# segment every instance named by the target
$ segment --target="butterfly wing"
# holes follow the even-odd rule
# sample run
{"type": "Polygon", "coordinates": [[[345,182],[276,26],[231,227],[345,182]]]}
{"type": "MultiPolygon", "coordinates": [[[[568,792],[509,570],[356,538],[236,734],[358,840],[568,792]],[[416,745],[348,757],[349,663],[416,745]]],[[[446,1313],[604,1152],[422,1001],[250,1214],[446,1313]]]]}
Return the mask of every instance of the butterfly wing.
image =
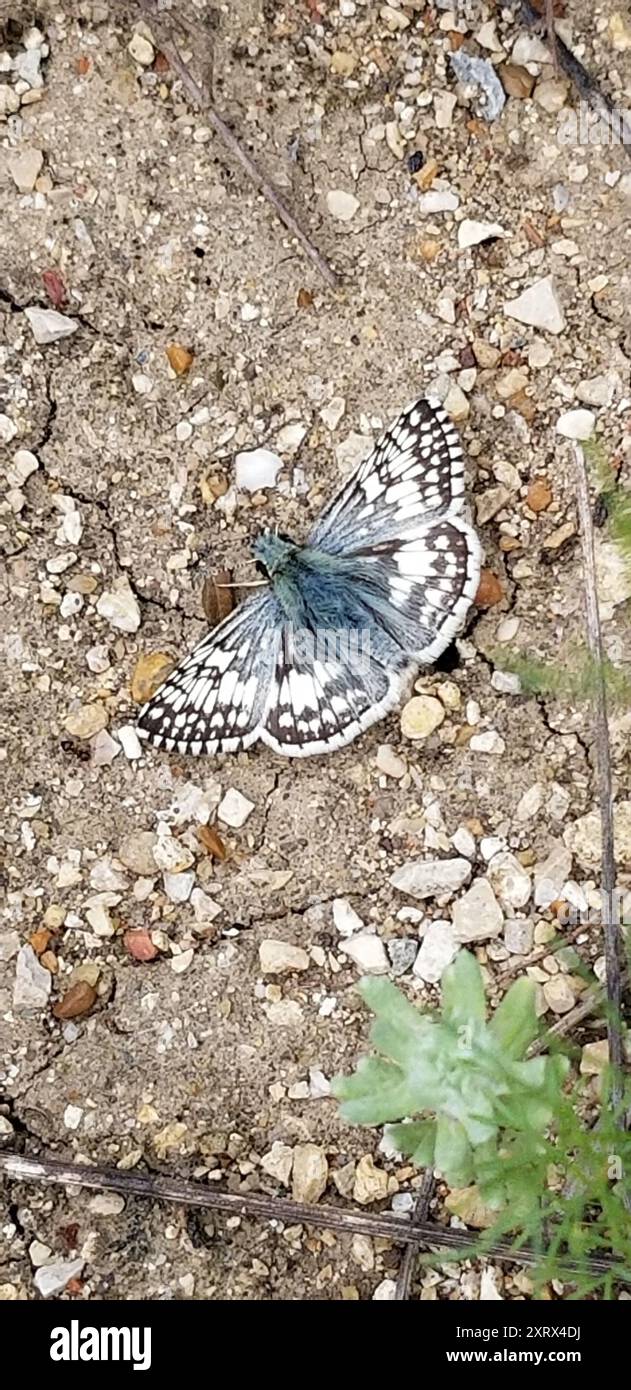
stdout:
{"type": "Polygon", "coordinates": [[[206,636],[141,709],[137,717],[138,734],[156,745],[185,754],[235,752],[248,747],[259,737],[259,726],[268,701],[281,633],[282,615],[277,601],[270,590],[247,600],[206,636]]]}
{"type": "Polygon", "coordinates": [[[376,660],[369,650],[361,651],[351,642],[345,649],[345,641],[351,633],[294,633],[286,627],[277,652],[276,666],[266,713],[259,732],[260,739],[276,752],[287,756],[300,757],[331,752],[348,744],[397,705],[409,681],[410,665],[399,660],[396,666],[388,667],[376,660]]]}
{"type": "Polygon", "coordinates": [[[415,534],[419,525],[447,514],[461,515],[464,507],[464,456],[457,432],[448,416],[437,401],[421,399],[406,409],[379,439],[369,456],[356,468],[338,494],[322,512],[309,538],[309,545],[336,555],[351,552],[369,544],[415,534]]]}

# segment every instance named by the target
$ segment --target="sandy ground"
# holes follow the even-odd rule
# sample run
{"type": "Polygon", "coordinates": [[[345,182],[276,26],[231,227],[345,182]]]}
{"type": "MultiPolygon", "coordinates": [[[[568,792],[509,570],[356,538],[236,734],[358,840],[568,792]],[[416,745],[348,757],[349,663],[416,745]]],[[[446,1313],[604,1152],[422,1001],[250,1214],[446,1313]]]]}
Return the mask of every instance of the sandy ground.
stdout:
{"type": "MultiPolygon", "coordinates": [[[[342,950],[333,900],[344,899],[384,944],[405,940],[418,947],[432,918],[446,920],[449,899],[417,903],[389,882],[403,861],[453,856],[455,832],[473,836],[472,877],[486,877],[489,857],[508,849],[532,884],[533,872],[555,845],[569,855],[558,890],[568,878],[594,886],[598,870],[588,834],[572,838],[574,824],[595,807],[587,712],[518,693],[502,674],[501,649],[570,659],[581,631],[580,563],[569,447],[555,428],[563,412],[588,409],[626,474],[629,370],[627,325],[630,175],[621,149],[562,146],[556,113],[563,94],[549,64],[535,68],[540,100],[511,98],[491,124],[475,115],[475,95],[456,87],[447,57],[459,40],[448,12],[361,2],[285,7],[241,1],[215,9],[215,97],[343,280],[332,292],[210,133],[164,65],[137,61],[128,50],[138,16],[130,5],[47,4],[18,20],[16,5],[0,46],[15,61],[33,20],[44,38],[41,99],[26,102],[0,125],[5,897],[0,939],[0,1141],[67,1157],[199,1176],[233,1190],[287,1191],[262,1163],[274,1143],[318,1148],[329,1166],[326,1200],[351,1203],[363,1195],[353,1164],[371,1154],[383,1176],[375,1189],[387,1207],[421,1180],[378,1150],[379,1134],[344,1128],[325,1084],[338,1071],[350,1068],[365,1038],[368,1022],[355,988],[359,970],[342,950]],[[425,741],[402,736],[397,714],[338,755],[290,764],[261,748],[237,757],[195,761],[139,750],[116,731],[134,721],[131,680],[140,658],[184,655],[205,628],[200,593],[205,575],[226,564],[242,578],[251,538],[263,522],[300,536],[378,428],[433,382],[458,421],[470,458],[469,482],[494,586],[443,670],[425,676],[421,691],[438,697],[446,718],[425,741]],[[277,451],[284,462],[276,488],[254,497],[235,491],[233,460],[238,451],[262,445],[277,451]],[[37,344],[25,308],[51,308],[42,273],[56,270],[68,292],[62,307],[77,329],[58,343],[37,344]],[[504,308],[530,285],[552,275],[561,332],[524,325],[504,308]],[[196,833],[232,787],[253,804],[243,826],[217,825],[229,857],[208,854],[196,833]],[[258,949],[267,938],[304,948],[308,969],[263,976],[258,949]],[[431,211],[407,157],[419,150],[438,170],[427,186],[458,201],[451,211],[431,211]],[[181,850],[179,869],[165,878],[154,857],[158,826],[170,827],[181,850]],[[468,249],[457,238],[464,219],[500,224],[505,235],[468,249]],[[97,993],[72,1020],[55,1017],[53,1009],[81,981],[97,993]],[[157,954],[151,962],[131,959],[125,931],[152,931],[157,954]],[[169,367],[166,348],[182,343],[195,357],[179,377],[169,367]],[[43,156],[32,183],[17,157],[34,150],[43,156]],[[387,744],[403,761],[395,778],[382,771],[387,744]],[[340,191],[357,200],[350,220],[340,220],[340,191]],[[23,960],[31,986],[16,988],[16,962],[23,960]]],[[[5,1297],[37,1298],[40,1266],[76,1261],[69,1297],[368,1299],[398,1270],[398,1251],[384,1243],[241,1222],[237,1226],[133,1202],[12,1188],[3,1193],[0,1284],[5,1297]]],[[[492,985],[509,958],[510,922],[521,920],[526,934],[522,968],[534,970],[551,1023],[584,986],[568,962],[529,967],[528,953],[551,934],[551,912],[498,895],[507,929],[475,946],[492,985]]],[[[571,40],[621,99],[631,92],[630,51],[615,51],[607,24],[614,5],[597,8],[577,3],[571,40]]],[[[497,66],[521,32],[492,6],[468,5],[463,49],[490,57],[497,66]]],[[[480,1298],[480,1269],[424,1271],[413,1295],[480,1298]]],[[[622,602],[629,596],[606,548],[606,639],[614,655],[625,652],[622,602]]],[[[529,1284],[518,1270],[488,1269],[481,1296],[528,1297],[529,1284]]],[[[628,795],[627,717],[615,716],[616,797],[628,795]]],[[[416,1000],[435,1000],[433,986],[408,970],[401,982],[416,1000]]],[[[583,960],[601,955],[597,936],[582,939],[583,960]]],[[[432,1211],[447,1221],[440,1187],[432,1211]]],[[[0,65],[0,81],[15,86],[15,73],[0,65]]]]}

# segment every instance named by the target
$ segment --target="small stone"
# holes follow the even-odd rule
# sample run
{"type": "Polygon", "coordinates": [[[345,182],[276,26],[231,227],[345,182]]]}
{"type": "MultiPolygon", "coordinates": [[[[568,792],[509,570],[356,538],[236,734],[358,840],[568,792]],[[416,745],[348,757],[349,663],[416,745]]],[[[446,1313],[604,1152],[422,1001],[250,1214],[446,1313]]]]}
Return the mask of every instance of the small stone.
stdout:
{"type": "MultiPolygon", "coordinates": [[[[42,52],[39,46],[17,53],[13,63],[14,74],[18,82],[24,82],[32,90],[41,89],[43,85],[43,79],[40,69],[42,52]]],[[[22,92],[22,102],[31,93],[22,92]]]]}
{"type": "Polygon", "coordinates": [[[387,942],[387,950],[390,963],[390,973],[396,978],[400,977],[413,967],[419,948],[418,942],[412,939],[402,938],[396,938],[387,942]]]}
{"type": "Polygon", "coordinates": [[[279,1141],[275,1141],[270,1150],[261,1157],[261,1166],[264,1172],[287,1188],[289,1184],[294,1156],[294,1152],[291,1147],[279,1141]]]}
{"type": "Polygon", "coordinates": [[[500,360],[501,355],[500,350],[482,339],[474,339],[471,345],[474,356],[478,366],[484,369],[491,369],[495,367],[500,360]]]}
{"type": "Polygon", "coordinates": [[[143,747],[136,731],[133,725],[130,724],[119,727],[116,732],[126,758],[131,761],[135,761],[141,758],[143,751],[143,747]]]}
{"type": "Polygon", "coordinates": [[[582,1075],[600,1075],[609,1063],[609,1048],[607,1039],[602,1039],[585,1044],[582,1048],[580,1065],[579,1070],[582,1075]]]}
{"type": "Polygon", "coordinates": [[[503,929],[504,917],[491,886],[486,878],[478,878],[461,898],[453,906],[453,932],[455,941],[459,944],[474,941],[488,940],[499,935],[503,929]]]}
{"type": "Polygon", "coordinates": [[[127,834],[120,843],[118,850],[118,857],[123,865],[133,873],[143,877],[154,877],[156,872],[156,863],[153,852],[156,845],[156,837],[153,831],[138,831],[127,834]]]}
{"type": "Polygon", "coordinates": [[[159,954],[158,949],[152,939],[149,931],[145,928],[129,929],[124,933],[123,941],[126,949],[133,959],[143,962],[148,962],[156,958],[159,954]]]}
{"type": "Polygon", "coordinates": [[[528,490],[526,498],[526,503],[530,510],[536,513],[544,511],[550,506],[553,500],[553,495],[547,480],[539,478],[533,481],[528,490]]]}
{"type": "Polygon", "coordinates": [[[34,1268],[38,1268],[45,1265],[49,1261],[52,1254],[53,1253],[51,1247],[36,1239],[30,1243],[28,1249],[29,1257],[34,1268]]]}
{"type": "Polygon", "coordinates": [[[136,632],[140,626],[141,616],[139,605],[126,576],[115,580],[111,590],[103,592],[96,604],[96,610],[112,627],[121,632],[130,633],[136,632]]]}
{"type": "Polygon", "coordinates": [[[305,438],[307,431],[307,426],[303,423],[299,421],[293,421],[288,423],[279,430],[277,437],[277,443],[278,447],[282,453],[295,453],[305,438]]]}
{"type": "Polygon", "coordinates": [[[345,413],[346,405],[345,399],[340,396],[335,396],[320,410],[319,414],[323,422],[329,430],[334,431],[339,424],[345,413]]]}
{"type": "Polygon", "coordinates": [[[422,216],[433,216],[443,212],[454,212],[459,206],[459,197],[449,189],[432,188],[418,197],[418,207],[422,216]]]}
{"type": "Polygon", "coordinates": [[[265,1006],[265,1012],[270,1023],[278,1027],[295,1028],[301,1026],[303,1021],[303,1011],[297,1000],[284,999],[265,1006]]]}
{"type": "Polygon", "coordinates": [[[514,919],[506,920],[504,931],[504,944],[507,950],[512,954],[526,955],[532,950],[534,930],[532,922],[524,919],[514,919]]]}
{"type": "Polygon", "coordinates": [[[476,850],[476,845],[474,836],[468,828],[461,826],[457,830],[452,837],[452,843],[458,854],[470,859],[474,857],[476,850]]]}
{"type": "Polygon", "coordinates": [[[565,326],[565,322],[552,275],[536,281],[517,298],[504,304],[504,313],[521,323],[537,328],[544,329],[554,334],[562,332],[565,326]]]}
{"type": "Polygon", "coordinates": [[[220,820],[231,828],[238,829],[243,826],[255,808],[253,803],[248,800],[241,792],[234,788],[229,788],[220,802],[217,813],[220,820]]]}
{"type": "Polygon", "coordinates": [[[457,98],[455,94],[446,90],[443,90],[434,94],[434,102],[435,124],[437,129],[444,130],[451,127],[455,108],[457,104],[457,98]]]}
{"type": "Polygon", "coordinates": [[[420,695],[415,696],[406,703],[401,714],[401,731],[403,736],[413,740],[421,740],[427,738],[441,725],[445,718],[445,709],[439,700],[430,696],[420,695]]]}
{"type": "Polygon", "coordinates": [[[556,528],[547,536],[543,542],[543,548],[547,550],[560,550],[576,533],[576,524],[572,521],[568,521],[556,528]]]}
{"type": "Polygon", "coordinates": [[[174,665],[173,659],[169,654],[158,651],[141,655],[136,664],[131,681],[131,696],[136,703],[143,704],[153,696],[173,669],[174,665]]]}
{"type": "Polygon", "coordinates": [[[0,1145],[13,1139],[15,1133],[14,1128],[11,1122],[6,1116],[0,1115],[0,1145]]]}
{"type": "Polygon", "coordinates": [[[570,877],[572,866],[572,854],[569,848],[557,841],[551,848],[545,860],[536,864],[534,872],[534,881],[535,887],[534,896],[535,906],[544,909],[562,896],[562,890],[565,884],[570,877]]]}
{"type": "Polygon", "coordinates": [[[617,543],[598,537],[595,547],[597,585],[601,608],[601,617],[611,616],[611,612],[607,615],[604,608],[613,609],[628,600],[631,595],[631,572],[627,558],[617,543]]]}
{"type": "Polygon", "coordinates": [[[178,975],[183,974],[190,966],[193,960],[194,954],[193,948],[190,948],[172,957],[170,964],[172,972],[178,975]]]}
{"type": "Polygon", "coordinates": [[[527,385],[529,380],[528,373],[524,368],[511,368],[505,375],[496,382],[496,390],[497,394],[501,400],[509,400],[520,392],[524,390],[527,385]]]}
{"type": "Polygon", "coordinates": [[[128,50],[135,62],[144,67],[149,67],[153,64],[155,56],[155,51],[151,42],[142,34],[135,32],[132,38],[128,45],[128,50]]]}
{"type": "Polygon", "coordinates": [[[84,1115],[84,1111],[81,1107],[70,1104],[65,1107],[63,1118],[65,1127],[75,1132],[80,1126],[84,1115]]]}
{"type": "Polygon", "coordinates": [[[29,148],[25,148],[10,157],[8,161],[9,172],[18,190],[22,193],[28,193],[32,191],[43,166],[44,158],[40,150],[29,148]]]}
{"type": "Polygon", "coordinates": [[[155,865],[166,873],[179,874],[190,868],[194,863],[194,855],[187,845],[169,834],[160,834],[152,849],[155,865]]]}
{"type": "Polygon", "coordinates": [[[459,950],[459,943],[456,941],[452,922],[434,919],[428,926],[423,937],[420,948],[413,967],[413,975],[427,983],[438,983],[446,967],[453,961],[459,950]]]}
{"type": "Polygon", "coordinates": [[[339,221],[348,222],[355,216],[360,206],[358,199],[352,194],[344,190],[336,189],[328,192],[326,196],[326,202],[329,213],[339,221]]]}
{"type": "Polygon", "coordinates": [[[45,1299],[62,1293],[69,1282],[80,1278],[84,1268],[84,1260],[80,1258],[74,1260],[50,1264],[38,1269],[34,1276],[34,1282],[40,1295],[45,1299]]]}
{"type": "Polygon", "coordinates": [[[364,923],[348,900],[339,898],[333,901],[332,906],[333,921],[337,930],[342,937],[347,938],[351,936],[356,932],[364,930],[364,923]]]}
{"type": "Polygon", "coordinates": [[[19,934],[15,929],[6,930],[0,931],[0,964],[7,963],[17,955],[20,948],[20,938],[19,934]]]}
{"type": "Polygon", "coordinates": [[[617,372],[608,372],[580,381],[577,388],[577,396],[584,404],[607,408],[612,404],[615,392],[621,383],[617,372]]]}
{"type": "Polygon", "coordinates": [[[497,70],[507,95],[516,99],[528,99],[531,95],[535,83],[535,79],[526,68],[513,63],[502,63],[497,70]]]}
{"type": "Polygon", "coordinates": [[[534,99],[541,108],[550,114],[555,114],[562,109],[566,102],[569,86],[568,82],[559,78],[550,78],[538,82],[534,90],[534,99]]]}
{"type": "Polygon", "coordinates": [[[347,77],[351,77],[357,65],[357,58],[350,52],[343,50],[337,50],[331,55],[330,70],[333,76],[347,77]]]}
{"type": "Polygon", "coordinates": [[[78,320],[66,316],[53,309],[45,309],[34,306],[25,308],[24,313],[28,320],[36,343],[40,345],[50,345],[71,335],[79,328],[78,320]]]}
{"type": "Polygon", "coordinates": [[[409,861],[392,874],[389,880],[392,886],[420,901],[433,897],[448,898],[458,891],[471,876],[471,864],[464,858],[409,861]]]}
{"type": "Polygon", "coordinates": [[[507,235],[505,229],[498,223],[488,223],[465,218],[458,225],[458,245],[460,249],[466,249],[492,239],[502,238],[507,235]]]}
{"type": "Polygon", "coordinates": [[[395,1280],[389,1278],[385,1278],[378,1284],[373,1293],[372,1297],[372,1301],[396,1301],[397,1286],[395,1280]]]}
{"type": "Polygon", "coordinates": [[[498,486],[487,489],[476,498],[476,517],[480,526],[485,525],[502,510],[510,498],[510,491],[505,486],[498,486]]]}
{"type": "Polygon", "coordinates": [[[410,22],[409,16],[399,9],[387,4],[383,4],[379,10],[380,17],[391,31],[403,31],[409,26],[410,22]]]}
{"type": "Polygon", "coordinates": [[[315,1204],[325,1191],[328,1177],[328,1164],[325,1151],[311,1142],[294,1146],[293,1154],[292,1195],[294,1201],[315,1204]]]}
{"type": "Polygon", "coordinates": [[[386,1171],[376,1166],[371,1155],[366,1153],[359,1161],[356,1167],[353,1191],[353,1199],[361,1205],[366,1205],[387,1199],[388,1193],[388,1175],[386,1171]]]}
{"type": "Polygon", "coordinates": [[[172,343],[166,346],[166,355],[170,366],[177,376],[184,375],[190,368],[194,360],[194,354],[182,345],[177,343],[172,343]]]}
{"type": "Polygon", "coordinates": [[[383,942],[378,936],[369,934],[360,934],[341,941],[339,949],[349,956],[361,971],[367,974],[378,975],[388,973],[389,967],[388,957],[383,942]]]}
{"type": "Polygon", "coordinates": [[[497,577],[491,570],[483,568],[480,573],[480,578],[474,602],[477,607],[484,608],[492,607],[502,601],[504,594],[501,583],[497,577]]]}
{"type": "Polygon", "coordinates": [[[279,939],[268,938],[261,942],[259,948],[259,960],[263,975],[280,975],[296,971],[306,971],[309,967],[310,961],[307,952],[301,948],[279,939]]]}
{"type": "Polygon", "coordinates": [[[169,901],[180,904],[189,901],[195,882],[195,873],[178,870],[173,872],[163,872],[163,880],[164,890],[169,901]]]}
{"type": "Polygon", "coordinates": [[[108,938],[114,935],[114,926],[109,911],[103,902],[93,902],[86,910],[86,918],[94,933],[103,938],[108,938]]]}
{"type": "Polygon", "coordinates": [[[515,855],[507,850],[501,850],[490,859],[488,870],[488,879],[502,906],[507,909],[518,909],[524,907],[531,896],[532,886],[530,876],[515,855]]]}
{"type": "Polygon", "coordinates": [[[156,1155],[160,1159],[166,1158],[170,1152],[181,1147],[188,1130],[186,1123],[176,1121],[171,1121],[153,1136],[153,1145],[156,1155]]]}
{"type": "Polygon", "coordinates": [[[469,402],[461,387],[456,383],[452,383],[443,400],[443,406],[455,424],[463,421],[468,417],[470,410],[469,402]]]}
{"type": "Polygon", "coordinates": [[[64,722],[65,729],[71,736],[83,740],[88,739],[99,733],[106,727],[108,719],[107,712],[101,704],[92,704],[78,707],[67,715],[64,722]]]}
{"type": "Polygon", "coordinates": [[[542,806],[545,794],[545,787],[543,783],[535,783],[524,793],[517,805],[516,810],[516,816],[519,821],[525,822],[537,816],[542,806]]]}
{"type": "Polygon", "coordinates": [[[390,745],[385,744],[378,747],[376,759],[376,766],[381,773],[396,780],[401,779],[405,774],[407,770],[405,760],[400,757],[390,745]]]}
{"type": "Polygon", "coordinates": [[[562,974],[556,974],[543,985],[543,994],[548,1008],[557,1015],[563,1015],[573,1008],[576,1002],[574,993],[567,976],[562,974]]]}
{"type": "Polygon", "coordinates": [[[278,474],[284,465],[278,455],[267,449],[261,448],[237,454],[235,460],[235,481],[238,489],[254,493],[275,486],[278,474]]]}
{"type": "Polygon", "coordinates": [[[487,730],[473,736],[469,742],[470,749],[475,752],[481,752],[487,754],[500,755],[504,753],[505,749],[505,742],[496,730],[487,730]]]}
{"type": "Polygon", "coordinates": [[[25,945],[18,951],[13,999],[13,1008],[16,1013],[27,1014],[41,1010],[47,1006],[52,984],[51,973],[42,966],[31,946],[25,945]]]}
{"type": "Polygon", "coordinates": [[[53,1008],[53,1015],[60,1020],[67,1020],[84,1015],[93,1007],[97,999],[97,990],[87,982],[79,980],[69,988],[63,996],[53,1008]]]}
{"type": "Polygon", "coordinates": [[[9,444],[13,439],[17,433],[17,427],[8,415],[2,413],[0,416],[0,442],[4,444],[9,444]]]}
{"type": "Polygon", "coordinates": [[[103,1192],[96,1195],[91,1199],[88,1205],[90,1212],[94,1215],[102,1217],[114,1217],[119,1215],[125,1210],[125,1198],[120,1194],[113,1192],[103,1192]]]}
{"type": "Polygon", "coordinates": [[[569,439],[578,441],[588,439],[593,433],[595,425],[595,417],[592,411],[584,409],[575,409],[563,413],[557,420],[556,429],[557,433],[569,439]]]}

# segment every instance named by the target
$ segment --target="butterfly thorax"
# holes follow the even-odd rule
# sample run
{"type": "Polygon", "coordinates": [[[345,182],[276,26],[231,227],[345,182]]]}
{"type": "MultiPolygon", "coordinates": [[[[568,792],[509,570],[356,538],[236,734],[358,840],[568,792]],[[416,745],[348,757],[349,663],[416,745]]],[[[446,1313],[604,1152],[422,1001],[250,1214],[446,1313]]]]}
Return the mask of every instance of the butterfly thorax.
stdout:
{"type": "Polygon", "coordinates": [[[260,534],[253,542],[252,549],[255,558],[272,581],[286,572],[292,559],[299,550],[299,546],[288,537],[271,531],[267,531],[260,534]]]}

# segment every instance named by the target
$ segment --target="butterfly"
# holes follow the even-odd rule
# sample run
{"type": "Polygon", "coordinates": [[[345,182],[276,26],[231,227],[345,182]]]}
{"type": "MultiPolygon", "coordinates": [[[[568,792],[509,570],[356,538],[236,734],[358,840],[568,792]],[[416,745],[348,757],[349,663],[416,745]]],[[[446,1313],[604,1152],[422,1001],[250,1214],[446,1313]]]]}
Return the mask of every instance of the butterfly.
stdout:
{"type": "Polygon", "coordinates": [[[346,745],[389,712],[402,700],[419,666],[434,663],[461,629],[479,584],[481,545],[464,512],[464,456],[457,432],[438,401],[420,398],[401,413],[319,516],[305,545],[277,532],[264,532],[253,542],[253,554],[269,583],[216,626],[169,676],[137,715],[138,734],[155,745],[184,754],[212,754],[242,751],[260,740],[280,755],[299,756],[328,753],[346,745]]]}

